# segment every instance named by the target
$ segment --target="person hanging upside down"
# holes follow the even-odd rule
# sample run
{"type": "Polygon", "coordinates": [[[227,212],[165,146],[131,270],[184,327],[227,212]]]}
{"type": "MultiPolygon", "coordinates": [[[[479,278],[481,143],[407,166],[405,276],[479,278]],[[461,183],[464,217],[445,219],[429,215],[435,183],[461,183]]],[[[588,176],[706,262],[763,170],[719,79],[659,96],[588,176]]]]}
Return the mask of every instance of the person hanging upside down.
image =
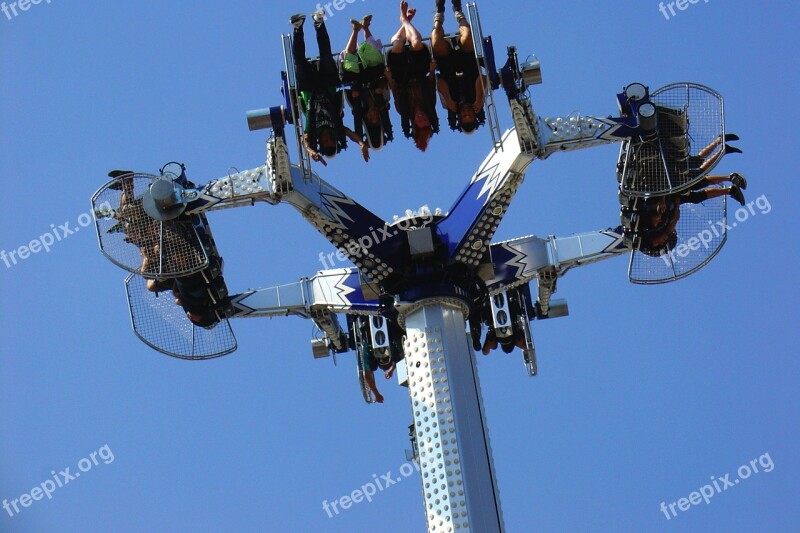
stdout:
{"type": "Polygon", "coordinates": [[[375,150],[381,149],[386,143],[393,140],[393,127],[389,116],[390,102],[390,92],[388,82],[385,75],[386,67],[384,59],[382,41],[374,38],[370,30],[372,15],[368,15],[360,21],[351,19],[352,33],[345,49],[340,55],[340,63],[342,67],[342,81],[351,86],[344,93],[351,108],[354,121],[354,130],[357,136],[375,150]],[[358,45],[358,34],[363,31],[365,41],[358,45]]]}
{"type": "Polygon", "coordinates": [[[470,134],[486,121],[484,106],[486,81],[478,66],[471,28],[462,11],[461,0],[452,0],[453,8],[459,27],[459,35],[451,40],[446,38],[443,25],[445,9],[445,0],[436,0],[436,14],[434,18],[434,27],[431,39],[434,56],[437,62],[440,74],[437,87],[443,106],[448,110],[448,121],[451,129],[470,134]]]}
{"type": "Polygon", "coordinates": [[[305,149],[313,160],[327,166],[326,158],[330,159],[346,148],[348,138],[359,144],[364,161],[369,161],[369,150],[367,145],[351,130],[343,125],[343,104],[339,89],[340,81],[338,68],[334,59],[329,36],[324,21],[324,12],[318,11],[312,14],[315,28],[320,57],[315,66],[306,56],[303,26],[306,16],[301,14],[292,15],[290,22],[294,26],[293,51],[298,88],[300,95],[299,105],[306,118],[302,140],[305,149]]]}
{"type": "Polygon", "coordinates": [[[665,197],[657,206],[654,213],[649,214],[646,220],[649,227],[653,229],[644,240],[646,247],[652,249],[660,249],[672,242],[677,243],[676,227],[680,218],[680,205],[685,204],[696,204],[722,196],[729,196],[744,206],[745,200],[742,190],[747,189],[747,179],[736,172],[729,175],[708,176],[696,184],[691,191],[665,197]],[[725,182],[731,182],[731,187],[711,187],[725,182]]]}
{"type": "Polygon", "coordinates": [[[426,151],[432,136],[439,131],[439,120],[436,110],[436,78],[435,73],[436,65],[431,56],[430,49],[423,43],[421,35],[412,23],[416,10],[408,7],[408,3],[404,1],[400,4],[401,16],[401,27],[392,38],[392,49],[388,55],[386,75],[395,98],[395,106],[401,117],[401,123],[404,134],[407,138],[413,138],[415,144],[420,151],[426,151]]]}

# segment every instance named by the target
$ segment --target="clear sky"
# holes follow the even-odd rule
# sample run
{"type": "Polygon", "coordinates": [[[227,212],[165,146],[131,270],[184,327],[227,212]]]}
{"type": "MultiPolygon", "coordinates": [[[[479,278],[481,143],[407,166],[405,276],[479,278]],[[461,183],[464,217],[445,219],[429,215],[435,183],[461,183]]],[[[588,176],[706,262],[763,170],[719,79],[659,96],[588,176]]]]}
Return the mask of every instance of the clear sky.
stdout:
{"type": "MultiPolygon", "coordinates": [[[[747,175],[749,200],[764,196],[770,206],[741,222],[713,264],[680,283],[647,288],[628,283],[626,257],[572,271],[560,282],[557,296],[570,301],[571,317],[533,324],[540,357],[540,377],[527,378],[520,353],[480,356],[479,367],[507,531],[799,531],[798,376],[798,248],[791,211],[797,199],[797,26],[800,10],[793,2],[699,1],[666,17],[652,0],[546,2],[484,0],[481,11],[485,32],[493,35],[501,63],[507,44],[539,56],[545,82],[531,91],[535,107],[544,117],[579,112],[606,116],[616,112],[615,94],[632,81],[654,88],[679,80],[705,83],[725,96],[728,131],[739,133],[744,155],[726,157],[717,170],[747,175]],[[760,472],[669,520],[659,507],[688,496],[755,459],[760,472]]],[[[399,477],[411,418],[406,389],[380,379],[386,404],[367,407],[360,398],[353,353],[315,362],[309,346],[312,324],[296,318],[234,322],[240,350],[220,360],[198,363],[169,359],[139,342],[131,331],[123,285],[125,273],[102,257],[89,227],[10,267],[0,264],[0,499],[15,500],[70,468],[70,477],[91,461],[91,469],[13,514],[0,508],[0,532],[171,531],[424,531],[419,477],[415,474],[329,519],[322,507],[388,472],[399,477]]],[[[185,161],[191,179],[199,183],[263,164],[265,133],[247,131],[245,110],[279,104],[280,38],[293,11],[312,12],[316,3],[243,0],[238,2],[44,0],[0,17],[0,166],[5,204],[0,213],[0,250],[12,251],[67,221],[74,230],[89,210],[89,198],[113,167],[153,173],[168,160],[185,161]]],[[[423,155],[401,137],[365,165],[354,150],[337,157],[321,175],[387,219],[422,204],[448,209],[491,147],[488,132],[468,138],[444,131],[423,155]]],[[[615,227],[619,222],[614,171],[618,147],[606,146],[534,163],[496,238],[571,233],[615,227]]],[[[317,256],[332,249],[291,207],[262,205],[210,214],[231,292],[294,281],[322,269],[317,256]]],[[[349,35],[348,19],[373,13],[375,33],[388,40],[398,24],[395,2],[358,0],[335,12],[328,24],[337,49],[349,35]]],[[[433,4],[419,6],[420,28],[429,31],[433,4]]],[[[499,109],[504,128],[511,125],[505,102],[499,109]]]]}

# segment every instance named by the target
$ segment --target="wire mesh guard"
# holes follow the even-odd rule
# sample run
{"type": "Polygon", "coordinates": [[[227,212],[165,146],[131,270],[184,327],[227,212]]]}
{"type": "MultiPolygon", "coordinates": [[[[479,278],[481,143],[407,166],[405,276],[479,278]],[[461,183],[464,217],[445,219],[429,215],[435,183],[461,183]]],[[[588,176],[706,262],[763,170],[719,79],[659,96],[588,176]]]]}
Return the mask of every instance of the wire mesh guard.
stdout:
{"type": "Polygon", "coordinates": [[[91,197],[100,247],[105,256],[121,268],[149,279],[162,279],[182,276],[198,272],[208,266],[208,258],[195,229],[187,216],[164,222],[152,219],[144,210],[142,197],[149,189],[151,183],[159,177],[145,174],[132,174],[115,178],[91,197]]]}
{"type": "Polygon", "coordinates": [[[651,101],[656,107],[657,135],[650,140],[631,139],[626,141],[621,153],[619,165],[623,170],[621,185],[623,191],[636,196],[662,195],[686,190],[699,181],[718,164],[724,154],[724,109],[722,96],[705,86],[688,83],[667,85],[651,94],[651,101]]]}
{"type": "Polygon", "coordinates": [[[649,254],[636,250],[632,253],[629,265],[629,280],[634,283],[643,284],[656,284],[669,282],[684,278],[701,269],[713,259],[725,243],[727,238],[726,196],[722,196],[704,201],[698,204],[680,204],[680,217],[676,226],[677,240],[673,248],[665,248],[660,255],[655,253],[649,254]]]}
{"type": "Polygon", "coordinates": [[[125,281],[126,289],[134,332],[145,343],[161,353],[181,359],[196,360],[210,359],[231,353],[237,349],[237,343],[228,319],[224,319],[212,329],[205,329],[194,325],[186,316],[181,306],[176,304],[174,297],[170,291],[155,293],[147,290],[145,279],[140,276],[131,274],[125,281]]]}

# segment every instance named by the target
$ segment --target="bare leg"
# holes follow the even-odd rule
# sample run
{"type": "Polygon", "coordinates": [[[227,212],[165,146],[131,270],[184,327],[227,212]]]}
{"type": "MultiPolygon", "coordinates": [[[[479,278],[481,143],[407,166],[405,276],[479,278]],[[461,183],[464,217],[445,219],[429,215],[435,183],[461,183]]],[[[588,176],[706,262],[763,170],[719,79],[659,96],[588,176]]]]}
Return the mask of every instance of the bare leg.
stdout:
{"type": "Polygon", "coordinates": [[[403,49],[407,40],[405,27],[401,26],[397,33],[392,37],[392,46],[391,53],[399,54],[403,53],[403,49]]]}
{"type": "MultiPolygon", "coordinates": [[[[720,158],[724,155],[724,150],[720,150],[719,152],[712,157],[705,160],[700,166],[700,170],[705,170],[717,163],[720,158]]],[[[702,154],[707,148],[700,152],[702,154]]],[[[701,157],[706,157],[705,155],[701,157]]]]}
{"type": "Polygon", "coordinates": [[[721,144],[722,140],[721,138],[717,138],[699,152],[698,155],[700,157],[707,158],[714,150],[717,147],[721,144]]]}
{"type": "Polygon", "coordinates": [[[398,54],[403,53],[404,46],[408,40],[406,26],[403,22],[403,18],[407,18],[407,3],[403,2],[401,5],[401,27],[392,38],[392,48],[391,53],[396,53],[398,54]]]}
{"type": "Polygon", "coordinates": [[[403,1],[401,4],[401,15],[400,19],[405,29],[408,40],[413,51],[418,51],[423,50],[424,46],[420,32],[413,26],[412,21],[416,13],[416,9],[409,9],[407,2],[403,1]]]}
{"type": "Polygon", "coordinates": [[[452,49],[451,45],[445,38],[445,32],[441,18],[437,17],[434,21],[434,28],[431,37],[431,41],[434,57],[443,57],[449,55],[452,49]]]}
{"type": "Polygon", "coordinates": [[[714,175],[712,176],[706,176],[706,180],[711,184],[717,184],[725,182],[730,182],[733,178],[729,175],[714,175]]]}
{"type": "Polygon", "coordinates": [[[471,28],[465,17],[459,21],[460,44],[462,49],[466,52],[470,52],[474,51],[474,45],[473,41],[471,28]]]}
{"type": "Polygon", "coordinates": [[[370,39],[372,35],[370,28],[371,22],[373,17],[372,15],[368,15],[363,18],[361,24],[364,32],[364,36],[365,40],[370,39]]]}
{"type": "Polygon", "coordinates": [[[355,55],[357,53],[358,39],[358,35],[361,29],[361,25],[355,21],[352,21],[353,29],[345,50],[347,54],[355,55]]]}

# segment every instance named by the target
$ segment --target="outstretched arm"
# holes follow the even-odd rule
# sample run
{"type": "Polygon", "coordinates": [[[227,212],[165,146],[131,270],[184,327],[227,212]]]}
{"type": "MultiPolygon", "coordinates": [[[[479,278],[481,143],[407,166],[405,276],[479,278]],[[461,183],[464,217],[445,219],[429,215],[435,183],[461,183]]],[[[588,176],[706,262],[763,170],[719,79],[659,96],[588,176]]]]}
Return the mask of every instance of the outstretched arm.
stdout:
{"type": "Polygon", "coordinates": [[[486,95],[485,92],[485,83],[489,83],[484,74],[481,74],[476,78],[475,87],[476,100],[473,106],[476,113],[480,112],[484,105],[486,95]]]}
{"type": "Polygon", "coordinates": [[[453,99],[452,99],[449,87],[443,78],[437,81],[437,87],[441,100],[443,106],[450,111],[455,112],[459,111],[457,105],[453,99]]]}
{"type": "Polygon", "coordinates": [[[365,370],[364,374],[367,384],[374,395],[377,403],[384,403],[384,397],[380,393],[376,385],[373,372],[369,370],[365,370]]]}
{"type": "Polygon", "coordinates": [[[327,163],[324,159],[315,149],[311,141],[311,137],[309,133],[304,133],[302,139],[302,143],[304,148],[309,155],[310,158],[315,161],[323,164],[323,166],[327,166],[327,163]]]}
{"type": "Polygon", "coordinates": [[[345,132],[348,138],[359,145],[363,157],[365,162],[369,162],[370,157],[369,152],[369,148],[367,144],[352,130],[346,127],[345,128],[345,132]]]}

